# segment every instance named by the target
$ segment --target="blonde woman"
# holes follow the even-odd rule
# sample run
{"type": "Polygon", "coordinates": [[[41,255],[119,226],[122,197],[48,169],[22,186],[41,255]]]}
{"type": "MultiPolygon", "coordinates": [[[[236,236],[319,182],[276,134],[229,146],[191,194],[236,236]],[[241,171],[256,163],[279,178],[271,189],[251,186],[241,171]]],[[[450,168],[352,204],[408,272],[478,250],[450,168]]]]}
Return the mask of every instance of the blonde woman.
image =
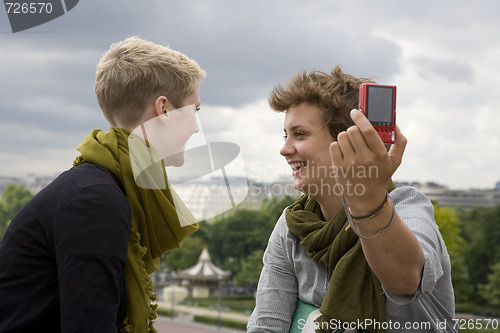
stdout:
{"type": "MultiPolygon", "coordinates": [[[[74,162],[74,167],[63,173],[29,202],[12,221],[0,245],[0,332],[154,332],[153,321],[156,316],[153,303],[155,297],[149,274],[158,269],[158,260],[166,251],[179,247],[182,239],[198,228],[188,213],[179,215],[179,203],[175,206],[171,191],[167,187],[145,188],[137,185],[136,181],[140,175],[134,173],[141,161],[137,156],[146,155],[153,150],[135,151],[133,155],[129,144],[134,137],[135,146],[151,148],[145,137],[132,136],[131,132],[156,119],[153,124],[161,131],[169,126],[160,126],[185,114],[182,126],[190,135],[197,131],[194,113],[200,104],[199,85],[205,73],[195,61],[172,49],[136,37],[132,37],[115,44],[104,54],[97,67],[95,90],[100,107],[111,126],[108,132],[93,130],[78,147],[81,154],[74,162]]],[[[159,161],[159,179],[166,179],[163,162],[159,161]]]]}

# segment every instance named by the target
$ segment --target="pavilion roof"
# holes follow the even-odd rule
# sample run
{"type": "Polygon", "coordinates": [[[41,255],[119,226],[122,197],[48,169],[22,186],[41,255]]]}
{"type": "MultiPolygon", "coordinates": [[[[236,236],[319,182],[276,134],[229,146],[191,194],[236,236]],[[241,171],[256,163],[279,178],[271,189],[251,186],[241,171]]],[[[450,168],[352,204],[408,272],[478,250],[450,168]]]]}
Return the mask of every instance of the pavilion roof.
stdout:
{"type": "Polygon", "coordinates": [[[179,277],[184,279],[193,280],[212,280],[227,279],[230,275],[230,271],[225,271],[219,268],[212,263],[210,256],[206,247],[204,247],[199,258],[198,263],[191,267],[186,269],[179,272],[179,277]]]}

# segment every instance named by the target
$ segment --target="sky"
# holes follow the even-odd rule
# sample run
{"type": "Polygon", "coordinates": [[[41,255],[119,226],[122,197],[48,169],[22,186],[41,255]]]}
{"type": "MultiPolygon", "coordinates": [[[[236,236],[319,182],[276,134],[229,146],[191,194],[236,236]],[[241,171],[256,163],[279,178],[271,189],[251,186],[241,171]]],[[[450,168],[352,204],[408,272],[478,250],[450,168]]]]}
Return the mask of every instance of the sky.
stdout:
{"type": "Polygon", "coordinates": [[[396,181],[436,182],[456,189],[475,188],[492,188],[500,178],[500,117],[498,113],[500,78],[500,1],[429,0],[415,1],[379,0],[375,1],[217,0],[152,0],[148,1],[116,0],[84,0],[64,15],[47,23],[13,34],[4,8],[0,8],[0,176],[55,175],[69,168],[77,154],[76,147],[93,128],[109,129],[95,98],[94,85],[96,63],[111,44],[134,35],[173,48],[196,60],[207,73],[200,90],[202,108],[199,114],[206,140],[237,143],[240,147],[248,178],[269,181],[281,176],[290,177],[291,170],[279,152],[282,143],[284,115],[271,111],[266,100],[274,85],[282,83],[302,69],[329,71],[338,63],[348,74],[373,77],[378,83],[397,85],[397,122],[408,141],[402,164],[393,176],[396,181]]]}

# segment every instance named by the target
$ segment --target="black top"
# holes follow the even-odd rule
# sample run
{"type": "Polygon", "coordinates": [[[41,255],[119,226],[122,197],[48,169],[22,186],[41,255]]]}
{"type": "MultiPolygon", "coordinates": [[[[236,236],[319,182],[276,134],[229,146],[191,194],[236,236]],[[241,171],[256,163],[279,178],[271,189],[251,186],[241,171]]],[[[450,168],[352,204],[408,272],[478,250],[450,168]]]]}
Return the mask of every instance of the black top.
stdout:
{"type": "Polygon", "coordinates": [[[130,235],[130,206],[116,178],[106,170],[92,163],[85,163],[63,173],[23,207],[10,224],[0,245],[0,332],[104,332],[118,332],[118,324],[126,317],[126,295],[123,271],[127,260],[127,247],[130,235]]]}

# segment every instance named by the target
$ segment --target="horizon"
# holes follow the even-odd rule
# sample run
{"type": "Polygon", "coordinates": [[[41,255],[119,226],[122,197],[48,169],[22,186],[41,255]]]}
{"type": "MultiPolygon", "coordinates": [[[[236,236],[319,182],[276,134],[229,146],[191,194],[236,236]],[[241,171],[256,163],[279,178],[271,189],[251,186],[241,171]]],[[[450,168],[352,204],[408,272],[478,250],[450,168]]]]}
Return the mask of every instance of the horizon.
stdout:
{"type": "MultiPolygon", "coordinates": [[[[417,185],[421,186],[438,187],[443,187],[450,190],[454,190],[458,191],[463,190],[496,190],[500,183],[500,179],[492,184],[491,187],[479,187],[459,188],[453,187],[448,184],[433,180],[423,181],[410,180],[392,179],[397,184],[401,184],[411,186],[417,185]]],[[[271,180],[259,179],[251,177],[238,175],[232,176],[228,176],[228,178],[235,179],[241,179],[245,178],[247,182],[267,184],[282,183],[288,182],[293,184],[293,180],[292,176],[283,174],[284,175],[278,175],[275,179],[271,180]]],[[[22,181],[31,178],[36,178],[39,180],[43,179],[52,181],[61,173],[56,173],[52,175],[47,175],[31,173],[19,176],[1,175],[0,173],[0,187],[3,180],[12,179],[22,181]]],[[[193,181],[199,183],[204,182],[209,182],[211,178],[217,179],[222,177],[216,176],[211,176],[202,180],[203,176],[193,181]]],[[[4,185],[10,184],[8,182],[4,185]]]]}

